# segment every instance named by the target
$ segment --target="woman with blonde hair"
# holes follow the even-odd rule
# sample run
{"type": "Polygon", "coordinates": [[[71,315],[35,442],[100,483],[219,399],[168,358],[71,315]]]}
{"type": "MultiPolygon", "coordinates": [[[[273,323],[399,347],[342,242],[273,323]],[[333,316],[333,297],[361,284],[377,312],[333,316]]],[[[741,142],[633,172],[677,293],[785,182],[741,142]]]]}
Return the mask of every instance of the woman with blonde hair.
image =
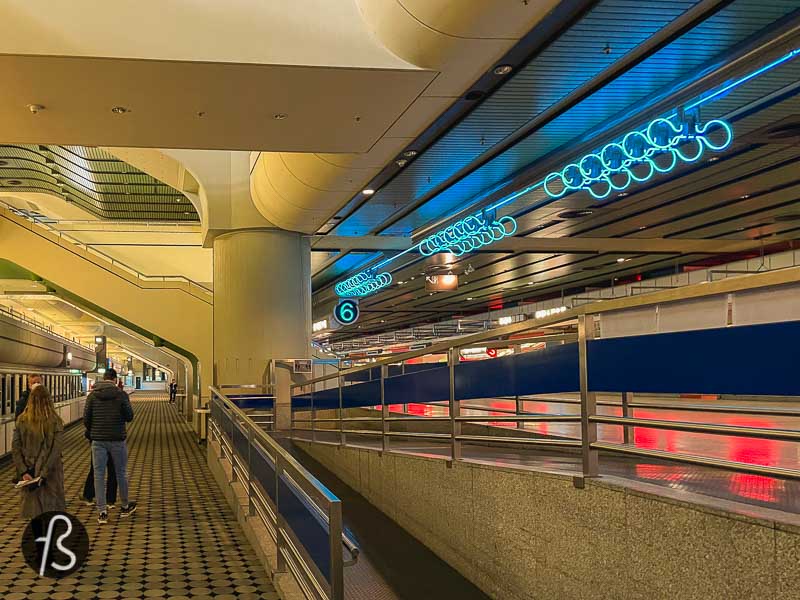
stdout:
{"type": "Polygon", "coordinates": [[[64,487],[64,475],[62,459],[63,431],[64,426],[62,420],[55,410],[50,394],[46,388],[40,385],[31,390],[26,407],[17,420],[13,436],[12,453],[18,479],[23,480],[42,479],[36,484],[31,484],[20,489],[21,499],[21,517],[31,519],[50,511],[64,511],[66,507],[64,487]]]}

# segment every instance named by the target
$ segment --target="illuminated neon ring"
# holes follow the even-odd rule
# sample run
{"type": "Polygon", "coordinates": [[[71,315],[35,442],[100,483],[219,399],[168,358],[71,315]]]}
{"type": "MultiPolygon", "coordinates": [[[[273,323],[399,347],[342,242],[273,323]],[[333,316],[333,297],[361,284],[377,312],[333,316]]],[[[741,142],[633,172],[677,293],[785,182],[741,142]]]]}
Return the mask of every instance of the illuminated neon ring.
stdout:
{"type": "Polygon", "coordinates": [[[587,154],[575,162],[568,164],[559,171],[552,172],[543,179],[543,188],[551,198],[558,199],[571,192],[586,190],[596,199],[601,200],[616,192],[622,191],[635,182],[640,183],[647,181],[657,173],[667,173],[676,167],[679,162],[690,163],[699,160],[706,150],[721,151],[731,144],[733,137],[732,127],[726,122],[717,119],[701,124],[687,122],[679,125],[666,118],[656,118],[642,130],[635,130],[628,133],[620,141],[607,144],[600,151],[587,154]],[[711,136],[717,132],[720,136],[717,142],[711,136]]]}
{"type": "Polygon", "coordinates": [[[392,277],[390,273],[384,272],[375,275],[367,271],[363,271],[341,282],[337,283],[334,287],[335,292],[341,297],[365,296],[386,287],[392,283],[392,277]]]}

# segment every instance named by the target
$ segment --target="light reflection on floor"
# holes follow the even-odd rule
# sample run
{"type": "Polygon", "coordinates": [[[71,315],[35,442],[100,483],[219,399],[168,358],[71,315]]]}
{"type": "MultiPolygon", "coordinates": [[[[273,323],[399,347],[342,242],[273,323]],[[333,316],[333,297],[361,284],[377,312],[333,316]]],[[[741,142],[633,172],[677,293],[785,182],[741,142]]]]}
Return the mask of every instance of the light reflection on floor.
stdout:
{"type": "MultiPolygon", "coordinates": [[[[800,482],[655,460],[636,459],[632,457],[610,456],[603,459],[603,473],[637,479],[676,489],[696,492],[800,513],[800,482]]],[[[755,438],[726,436],[635,427],[631,438],[636,447],[689,454],[760,465],[797,469],[800,465],[800,443],[755,438]]],[[[800,430],[800,417],[714,413],[672,409],[634,408],[631,415],[640,418],[791,430],[800,430]]],[[[543,468],[576,470],[578,465],[575,455],[517,449],[490,448],[465,445],[465,455],[502,464],[527,464],[543,468]]],[[[560,401],[545,401],[529,397],[522,401],[522,410],[526,413],[579,415],[578,395],[563,394],[549,397],[560,401]]],[[[700,403],[738,407],[800,409],[800,402],[764,402],[733,400],[715,400],[637,397],[636,403],[682,403],[696,405],[700,403]]],[[[514,399],[486,399],[462,402],[462,416],[504,416],[503,411],[514,411],[516,403],[514,399]],[[465,405],[496,409],[492,411],[468,409],[465,405]]],[[[543,435],[575,438],[579,436],[579,423],[524,423],[524,429],[543,435]]],[[[449,415],[446,403],[434,405],[393,405],[390,410],[424,417],[449,415]]],[[[439,445],[392,441],[398,449],[439,456],[446,452],[439,445]]],[[[623,444],[623,427],[615,425],[598,425],[599,440],[623,444]]],[[[621,406],[598,406],[598,414],[621,416],[621,406]]],[[[501,427],[518,427],[515,423],[499,420],[488,424],[501,427]]],[[[598,395],[598,401],[619,401],[619,396],[598,395]]]]}

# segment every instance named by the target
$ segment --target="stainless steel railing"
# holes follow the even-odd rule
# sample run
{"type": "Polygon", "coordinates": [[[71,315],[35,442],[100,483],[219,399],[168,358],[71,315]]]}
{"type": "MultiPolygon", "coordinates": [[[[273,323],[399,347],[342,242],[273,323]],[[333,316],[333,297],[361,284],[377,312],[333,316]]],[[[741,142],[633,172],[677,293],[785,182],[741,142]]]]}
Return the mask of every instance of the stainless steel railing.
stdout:
{"type": "Polygon", "coordinates": [[[52,237],[54,242],[60,245],[68,244],[84,252],[87,259],[94,260],[94,256],[99,258],[116,270],[138,281],[167,284],[176,283],[183,285],[195,296],[211,301],[214,292],[204,285],[194,281],[182,275],[150,275],[144,274],[124,262],[114,258],[103,252],[67,233],[59,230],[54,224],[30,215],[27,215],[0,199],[0,210],[4,210],[11,219],[21,222],[29,222],[41,229],[52,237]]]}
{"type": "Polygon", "coordinates": [[[219,443],[223,456],[231,463],[232,483],[239,482],[247,491],[249,516],[260,518],[276,545],[278,572],[291,572],[308,600],[342,600],[344,596],[344,567],[356,563],[359,548],[350,537],[343,533],[341,501],[313,476],[252,419],[218,388],[211,386],[211,410],[210,431],[211,439],[219,443]],[[316,525],[317,536],[312,540],[307,528],[298,531],[291,525],[301,519],[316,525]],[[349,560],[344,561],[344,549],[349,555],[349,560]]]}
{"type": "Polygon", "coordinates": [[[637,408],[704,411],[711,413],[755,414],[774,417],[800,416],[800,411],[778,407],[688,406],[684,404],[663,402],[656,405],[632,402],[632,395],[626,390],[603,390],[621,394],[621,403],[598,402],[596,392],[589,387],[587,342],[594,336],[594,315],[629,308],[683,301],[800,282],[800,267],[777,270],[630,297],[587,304],[551,316],[522,322],[432,345],[422,350],[400,354],[365,365],[343,370],[334,375],[315,378],[292,386],[296,392],[310,392],[310,405],[307,417],[297,410],[293,411],[292,427],[293,435],[310,433],[310,441],[332,441],[345,446],[352,435],[380,438],[380,450],[392,450],[392,439],[403,438],[449,444],[449,461],[461,460],[463,443],[541,447],[553,446],[580,450],[582,475],[588,478],[599,475],[601,468],[600,453],[613,453],[649,458],[655,458],[770,476],[800,479],[800,469],[791,469],[639,447],[631,442],[633,428],[649,428],[736,437],[753,437],[784,442],[800,442],[800,431],[766,427],[742,427],[709,423],[697,423],[674,420],[636,418],[633,412],[637,408]],[[455,396],[455,370],[459,348],[477,345],[515,345],[517,339],[498,341],[503,337],[552,327],[561,328],[556,334],[578,342],[579,400],[552,400],[580,406],[577,414],[531,414],[522,410],[523,402],[516,396],[516,409],[479,408],[462,402],[455,396]],[[446,354],[449,374],[449,399],[441,398],[447,405],[447,416],[423,417],[390,413],[384,391],[389,365],[432,354],[446,354]],[[348,416],[343,400],[346,376],[379,366],[379,393],[374,405],[380,415],[348,416]],[[574,437],[539,437],[524,428],[525,423],[558,422],[580,424],[580,434],[574,437]],[[314,403],[315,385],[336,378],[339,390],[339,407],[323,409],[336,415],[318,417],[319,408],[314,403]],[[618,444],[597,439],[600,424],[622,426],[624,443],[618,444]],[[463,432],[464,424],[476,425],[493,422],[516,423],[517,429],[487,428],[484,435],[463,432]],[[598,414],[598,406],[619,405],[622,415],[618,417],[598,414]],[[462,409],[488,410],[503,413],[499,416],[470,416],[461,414],[462,409]],[[408,423],[422,426],[419,431],[395,431],[390,427],[395,423],[408,423]]]}

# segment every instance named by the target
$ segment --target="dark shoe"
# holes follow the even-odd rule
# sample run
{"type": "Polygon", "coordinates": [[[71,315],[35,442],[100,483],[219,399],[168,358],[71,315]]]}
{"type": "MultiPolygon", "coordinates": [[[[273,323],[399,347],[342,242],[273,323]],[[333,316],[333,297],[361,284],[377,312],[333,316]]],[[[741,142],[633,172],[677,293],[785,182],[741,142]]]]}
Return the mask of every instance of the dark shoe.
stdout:
{"type": "Polygon", "coordinates": [[[98,523],[100,524],[104,524],[108,522],[108,515],[107,511],[102,511],[98,516],[98,523]]]}
{"type": "Polygon", "coordinates": [[[122,508],[120,514],[120,518],[125,518],[133,514],[136,510],[137,506],[137,502],[129,502],[128,505],[122,508]]]}

